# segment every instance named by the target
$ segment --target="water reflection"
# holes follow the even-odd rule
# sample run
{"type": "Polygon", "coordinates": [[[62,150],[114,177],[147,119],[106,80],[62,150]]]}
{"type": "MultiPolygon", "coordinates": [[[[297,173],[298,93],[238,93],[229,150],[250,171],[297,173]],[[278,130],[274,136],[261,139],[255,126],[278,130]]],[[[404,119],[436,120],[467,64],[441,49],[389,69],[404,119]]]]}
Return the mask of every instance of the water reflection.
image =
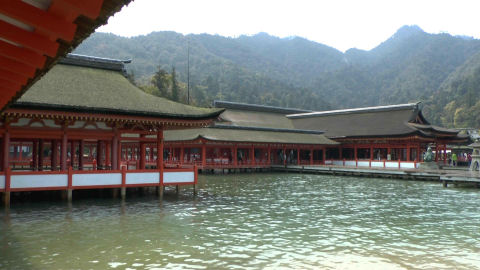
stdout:
{"type": "Polygon", "coordinates": [[[67,268],[90,269],[233,269],[276,269],[280,268],[309,269],[452,269],[480,269],[480,209],[478,205],[480,191],[469,189],[444,189],[439,184],[378,179],[332,177],[328,176],[272,174],[240,174],[225,176],[202,176],[198,195],[194,197],[192,188],[182,188],[177,196],[174,188],[168,188],[162,200],[150,193],[140,197],[127,196],[126,200],[108,198],[75,200],[71,206],[61,202],[12,205],[10,212],[1,212],[0,234],[0,268],[13,269],[52,269],[67,268]]]}

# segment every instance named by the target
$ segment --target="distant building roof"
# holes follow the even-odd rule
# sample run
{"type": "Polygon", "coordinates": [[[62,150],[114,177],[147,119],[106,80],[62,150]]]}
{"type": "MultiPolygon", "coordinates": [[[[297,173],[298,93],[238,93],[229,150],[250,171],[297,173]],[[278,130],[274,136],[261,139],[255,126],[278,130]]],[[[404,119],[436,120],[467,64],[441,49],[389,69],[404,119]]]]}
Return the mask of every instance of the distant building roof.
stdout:
{"type": "Polygon", "coordinates": [[[306,118],[320,116],[338,115],[349,114],[354,114],[375,112],[388,112],[400,110],[419,110],[419,103],[409,103],[407,104],[402,104],[382,106],[370,107],[357,108],[345,109],[336,110],[324,111],[305,113],[291,114],[286,117],[293,119],[302,118],[306,118]]]}
{"type": "Polygon", "coordinates": [[[285,132],[290,133],[311,134],[321,134],[325,133],[323,131],[315,130],[306,130],[296,129],[276,128],[260,127],[244,126],[240,126],[224,125],[216,123],[209,127],[214,128],[228,129],[239,130],[245,130],[260,131],[264,131],[285,132]]]}
{"type": "Polygon", "coordinates": [[[105,58],[95,57],[83,55],[75,54],[69,54],[65,57],[60,59],[59,63],[63,64],[95,68],[111,70],[116,71],[120,71],[125,73],[125,64],[131,62],[131,59],[126,60],[122,60],[105,58]]]}
{"type": "Polygon", "coordinates": [[[212,105],[217,108],[221,108],[237,110],[241,110],[252,111],[272,113],[285,114],[306,113],[313,112],[310,110],[305,110],[301,109],[289,108],[270,106],[254,104],[240,103],[236,102],[224,101],[215,100],[212,105]]]}
{"type": "Polygon", "coordinates": [[[193,141],[201,138],[212,141],[227,142],[267,143],[291,144],[324,145],[336,145],[337,143],[325,137],[324,135],[311,133],[310,134],[284,131],[245,129],[213,128],[209,128],[174,130],[169,130],[164,132],[165,141],[193,141]]]}
{"type": "Polygon", "coordinates": [[[225,111],[221,114],[217,123],[225,125],[248,127],[276,128],[287,129],[295,129],[291,120],[286,117],[286,114],[293,113],[310,112],[312,111],[305,110],[268,106],[222,101],[214,101],[213,105],[217,108],[225,108],[225,111]]]}
{"type": "Polygon", "coordinates": [[[372,107],[309,113],[290,115],[286,116],[292,120],[295,128],[304,129],[320,129],[324,130],[327,137],[334,138],[384,137],[393,137],[415,135],[431,138],[439,137],[452,139],[467,140],[462,136],[458,136],[458,130],[448,129],[430,125],[423,115],[417,103],[406,104],[372,107]]]}
{"type": "Polygon", "coordinates": [[[193,119],[204,119],[218,116],[224,110],[220,109],[199,108],[175,102],[159,97],[148,94],[129,82],[122,73],[124,61],[73,55],[64,59],[36,83],[14,104],[11,108],[22,108],[48,110],[61,110],[91,113],[116,114],[170,118],[193,119]]]}
{"type": "Polygon", "coordinates": [[[476,142],[475,142],[469,145],[469,147],[476,148],[480,148],[480,142],[478,141],[476,142]]]}

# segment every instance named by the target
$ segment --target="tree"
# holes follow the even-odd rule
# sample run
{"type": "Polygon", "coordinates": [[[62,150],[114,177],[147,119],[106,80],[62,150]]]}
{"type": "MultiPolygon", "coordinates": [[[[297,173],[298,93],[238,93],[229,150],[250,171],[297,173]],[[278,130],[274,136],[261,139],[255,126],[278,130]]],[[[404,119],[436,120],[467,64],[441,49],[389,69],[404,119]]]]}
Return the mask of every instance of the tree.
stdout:
{"type": "Polygon", "coordinates": [[[179,102],[179,88],[178,83],[176,79],[176,74],[175,67],[172,67],[171,80],[171,99],[174,101],[179,102]]]}
{"type": "Polygon", "coordinates": [[[164,97],[168,97],[169,96],[168,92],[170,83],[169,77],[170,77],[168,73],[160,67],[159,67],[157,71],[152,78],[151,83],[159,90],[160,96],[164,97]]]}

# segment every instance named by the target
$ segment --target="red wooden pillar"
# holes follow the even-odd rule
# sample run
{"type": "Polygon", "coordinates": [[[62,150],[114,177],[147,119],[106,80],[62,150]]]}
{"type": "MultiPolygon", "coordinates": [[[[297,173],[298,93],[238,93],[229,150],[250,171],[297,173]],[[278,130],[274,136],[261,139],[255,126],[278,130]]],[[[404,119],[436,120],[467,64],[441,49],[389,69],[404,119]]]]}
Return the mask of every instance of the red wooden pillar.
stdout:
{"type": "MultiPolygon", "coordinates": [[[[117,155],[117,169],[120,170],[121,168],[121,163],[123,155],[121,139],[120,141],[120,136],[118,133],[117,138],[118,138],[117,155]]],[[[127,152],[125,150],[125,159],[126,161],[126,156],[127,152]]]]}
{"type": "Polygon", "coordinates": [[[270,165],[271,165],[271,145],[268,145],[267,150],[268,151],[267,154],[267,164],[270,165]]]}
{"type": "Polygon", "coordinates": [[[445,142],[444,147],[444,164],[448,163],[447,162],[447,145],[445,142]]]}
{"type": "Polygon", "coordinates": [[[313,165],[313,162],[314,150],[312,146],[310,149],[310,165],[313,165]]]}
{"type": "Polygon", "coordinates": [[[9,157],[9,153],[10,153],[9,149],[10,143],[10,134],[8,128],[8,122],[5,122],[5,127],[6,127],[4,135],[3,144],[3,169],[5,177],[4,194],[4,203],[6,206],[10,205],[10,185],[11,187],[10,178],[9,157]]]}
{"type": "Polygon", "coordinates": [[[253,144],[252,143],[250,156],[251,158],[251,165],[255,165],[255,150],[254,152],[255,148],[253,144]]]}
{"type": "Polygon", "coordinates": [[[374,159],[373,152],[373,146],[370,146],[370,150],[369,148],[370,154],[370,160],[373,160],[374,159]]]}
{"type": "Polygon", "coordinates": [[[61,171],[66,171],[68,167],[67,166],[67,154],[68,140],[66,132],[64,131],[62,136],[61,149],[61,159],[60,163],[61,171]]]}
{"type": "Polygon", "coordinates": [[[102,143],[99,139],[97,142],[97,146],[96,161],[96,165],[97,169],[101,168],[101,164],[102,152],[103,151],[102,148],[102,143]]]}
{"type": "Polygon", "coordinates": [[[411,145],[407,144],[407,161],[411,161],[411,151],[410,146],[411,145]]]}
{"type": "Polygon", "coordinates": [[[76,142],[72,140],[71,142],[70,149],[70,165],[73,169],[74,168],[75,162],[76,150],[75,152],[76,147],[74,146],[76,146],[76,142]]]}
{"type": "Polygon", "coordinates": [[[435,162],[438,162],[438,158],[439,154],[438,150],[439,150],[438,144],[439,143],[435,142],[435,162]]]}
{"type": "Polygon", "coordinates": [[[356,144],[354,147],[354,160],[357,161],[358,159],[358,155],[357,154],[358,150],[356,144]]]}
{"type": "Polygon", "coordinates": [[[79,162],[78,168],[79,170],[83,170],[84,165],[83,161],[84,151],[84,142],[85,141],[81,140],[79,142],[79,151],[78,164],[79,162]]]}
{"type": "Polygon", "coordinates": [[[37,141],[36,139],[32,141],[32,167],[33,171],[37,171],[38,169],[38,139],[37,141]]]}
{"type": "MultiPolygon", "coordinates": [[[[387,149],[387,160],[389,155],[390,155],[391,158],[391,155],[391,149],[389,146],[387,149]]],[[[390,161],[391,159],[390,157],[390,161]]]]}
{"type": "Polygon", "coordinates": [[[57,141],[56,140],[52,140],[51,143],[51,169],[52,171],[56,171],[57,169],[57,164],[58,152],[58,148],[57,141]]]}
{"type": "Polygon", "coordinates": [[[297,148],[297,165],[300,165],[300,148],[297,148]]]}
{"type": "Polygon", "coordinates": [[[163,129],[160,128],[157,132],[157,168],[158,170],[159,168],[161,177],[163,177],[162,173],[163,171],[163,160],[164,144],[163,133],[163,129]]]}
{"type": "Polygon", "coordinates": [[[326,156],[326,147],[323,147],[322,150],[322,161],[325,166],[326,156]]]}
{"type": "Polygon", "coordinates": [[[111,168],[111,143],[108,141],[106,141],[105,144],[105,166],[109,168],[111,168]]]}
{"type": "Polygon", "coordinates": [[[183,165],[184,159],[184,147],[185,146],[181,145],[180,150],[180,165],[183,165]]]}
{"type": "Polygon", "coordinates": [[[112,139],[111,147],[112,159],[112,170],[118,170],[119,168],[119,145],[118,134],[115,128],[114,130],[114,135],[112,139]]]}
{"type": "Polygon", "coordinates": [[[420,145],[417,145],[417,160],[418,162],[422,161],[423,156],[421,152],[421,148],[420,145]]]}
{"type": "Polygon", "coordinates": [[[236,144],[234,146],[233,160],[234,158],[234,166],[237,167],[238,165],[238,148],[236,144]]]}
{"type": "Polygon", "coordinates": [[[39,139],[41,140],[38,140],[38,169],[39,171],[43,171],[43,166],[44,156],[43,151],[44,153],[44,144],[43,139],[39,139]]]}
{"type": "Polygon", "coordinates": [[[206,147],[205,142],[203,142],[202,147],[202,165],[204,169],[206,166],[206,147]]]}
{"type": "MultiPolygon", "coordinates": [[[[143,169],[142,170],[146,168],[146,146],[144,142],[140,142],[139,146],[140,148],[140,156],[139,169],[143,169]]],[[[142,135],[140,136],[141,140],[146,136],[142,135]]]]}
{"type": "Polygon", "coordinates": [[[339,149],[339,159],[342,160],[343,158],[343,147],[340,146],[338,149],[339,149]]]}
{"type": "Polygon", "coordinates": [[[9,167],[9,161],[10,147],[9,149],[10,143],[10,134],[8,129],[7,129],[4,134],[3,141],[3,148],[2,146],[3,152],[3,157],[2,159],[3,163],[2,168],[4,173],[6,173],[6,172],[9,167]]]}
{"type": "Polygon", "coordinates": [[[283,149],[283,154],[284,164],[286,167],[287,163],[287,159],[286,146],[284,146],[283,149]]]}

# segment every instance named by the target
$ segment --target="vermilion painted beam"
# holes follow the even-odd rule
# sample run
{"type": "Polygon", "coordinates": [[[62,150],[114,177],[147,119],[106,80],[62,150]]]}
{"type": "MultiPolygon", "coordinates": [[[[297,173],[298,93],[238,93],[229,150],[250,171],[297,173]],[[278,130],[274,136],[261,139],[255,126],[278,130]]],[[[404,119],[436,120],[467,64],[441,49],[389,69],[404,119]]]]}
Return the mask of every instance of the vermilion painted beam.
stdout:
{"type": "Polygon", "coordinates": [[[29,49],[16,46],[0,40],[0,55],[10,58],[34,67],[40,67],[44,65],[46,60],[46,57],[34,51],[29,49]]]}
{"type": "Polygon", "coordinates": [[[7,89],[11,89],[12,91],[16,91],[20,90],[20,89],[22,85],[20,82],[13,82],[6,80],[0,78],[0,87],[3,87],[7,89]]]}
{"type": "Polygon", "coordinates": [[[79,15],[83,15],[93,20],[97,18],[100,14],[101,8],[103,4],[103,0],[53,0],[51,5],[48,11],[54,14],[62,14],[66,18],[71,20],[75,20],[79,15]]]}
{"type": "Polygon", "coordinates": [[[15,91],[8,88],[7,88],[0,86],[0,100],[5,100],[5,98],[7,103],[11,97],[11,94],[15,92],[15,91]]]}
{"type": "Polygon", "coordinates": [[[0,68],[0,78],[6,80],[8,80],[14,82],[19,82],[23,84],[23,85],[27,82],[28,78],[27,76],[16,73],[6,70],[1,67],[0,68]]]}
{"type": "Polygon", "coordinates": [[[13,42],[21,45],[28,48],[45,55],[52,57],[56,56],[59,44],[40,34],[28,31],[13,25],[0,20],[0,37],[13,42]]]}
{"type": "Polygon", "coordinates": [[[16,93],[18,91],[10,89],[0,86],[0,108],[3,108],[12,98],[16,93]]]}
{"type": "Polygon", "coordinates": [[[10,71],[14,73],[17,73],[21,75],[29,77],[33,77],[35,73],[36,69],[36,68],[30,66],[25,64],[5,57],[0,55],[0,67],[6,68],[10,71]]]}
{"type": "Polygon", "coordinates": [[[65,21],[45,11],[21,1],[15,0],[3,0],[0,6],[0,12],[7,16],[30,25],[47,33],[56,40],[57,37],[69,42],[73,39],[76,29],[76,25],[70,22],[65,21]]]}

